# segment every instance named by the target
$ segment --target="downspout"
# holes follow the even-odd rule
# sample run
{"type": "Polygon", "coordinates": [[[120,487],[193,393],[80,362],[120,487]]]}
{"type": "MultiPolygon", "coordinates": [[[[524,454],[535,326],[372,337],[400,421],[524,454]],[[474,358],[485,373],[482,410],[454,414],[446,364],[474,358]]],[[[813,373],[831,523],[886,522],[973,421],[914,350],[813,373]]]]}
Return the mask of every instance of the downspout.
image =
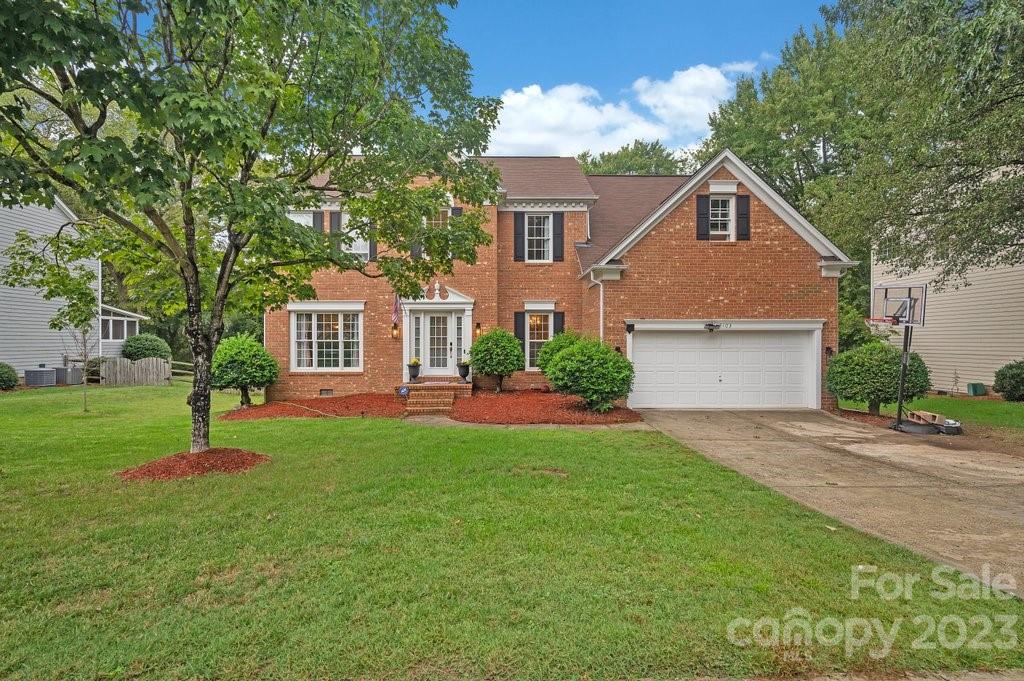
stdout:
{"type": "Polygon", "coordinates": [[[595,279],[593,269],[590,273],[591,281],[597,284],[599,288],[599,338],[602,342],[604,338],[604,300],[603,281],[595,279]]]}

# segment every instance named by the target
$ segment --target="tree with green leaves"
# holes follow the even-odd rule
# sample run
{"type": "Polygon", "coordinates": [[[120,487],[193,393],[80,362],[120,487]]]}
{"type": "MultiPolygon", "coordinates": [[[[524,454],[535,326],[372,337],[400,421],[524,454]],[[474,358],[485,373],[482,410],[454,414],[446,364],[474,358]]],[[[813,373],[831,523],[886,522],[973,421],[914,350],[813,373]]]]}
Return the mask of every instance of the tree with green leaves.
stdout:
{"type": "MultiPolygon", "coordinates": [[[[185,331],[195,368],[189,402],[192,413],[191,451],[209,448],[211,365],[229,304],[278,306],[293,297],[314,298],[310,275],[323,267],[386,278],[400,295],[414,295],[433,274],[451,271],[453,260],[474,263],[478,246],[487,242],[483,210],[469,210],[440,226],[424,220],[455,198],[470,206],[495,199],[497,172],[471,159],[483,152],[496,121],[498,101],[472,95],[468,56],[446,37],[447,23],[437,0],[7,0],[0,15],[0,200],[4,205],[50,201],[57,189],[72,194],[88,213],[74,228],[47,245],[51,264],[85,252],[117,259],[123,270],[149,272],[153,282],[178,291],[187,316],[185,331]],[[344,232],[327,236],[289,220],[287,209],[321,206],[327,188],[351,217],[344,232]],[[363,237],[381,244],[372,266],[343,247],[363,237]],[[410,257],[416,249],[430,257],[410,257]]],[[[56,281],[41,282],[49,292],[65,288],[75,273],[68,270],[56,281]]],[[[25,281],[47,267],[21,259],[25,281]]]]}
{"type": "Polygon", "coordinates": [[[637,139],[615,151],[595,154],[589,151],[582,152],[577,158],[585,174],[624,175],[674,175],[683,172],[683,161],[678,155],[667,148],[659,141],[646,141],[637,139]]]}

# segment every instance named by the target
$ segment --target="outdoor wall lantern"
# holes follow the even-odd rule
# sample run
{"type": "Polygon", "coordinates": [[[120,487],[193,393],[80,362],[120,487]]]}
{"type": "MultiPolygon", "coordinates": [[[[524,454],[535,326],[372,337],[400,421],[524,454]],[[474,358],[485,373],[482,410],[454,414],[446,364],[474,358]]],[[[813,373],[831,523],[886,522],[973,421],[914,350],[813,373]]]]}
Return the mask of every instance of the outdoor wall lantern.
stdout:
{"type": "Polygon", "coordinates": [[[828,345],[825,349],[825,353],[826,359],[830,359],[833,357],[834,353],[833,347],[829,346],[828,345]]]}
{"type": "Polygon", "coordinates": [[[393,323],[391,329],[391,336],[394,340],[399,338],[399,330],[398,325],[397,323],[393,323]]]}
{"type": "Polygon", "coordinates": [[[474,334],[474,338],[478,338],[480,336],[481,330],[481,325],[480,321],[475,323],[474,334]]]}

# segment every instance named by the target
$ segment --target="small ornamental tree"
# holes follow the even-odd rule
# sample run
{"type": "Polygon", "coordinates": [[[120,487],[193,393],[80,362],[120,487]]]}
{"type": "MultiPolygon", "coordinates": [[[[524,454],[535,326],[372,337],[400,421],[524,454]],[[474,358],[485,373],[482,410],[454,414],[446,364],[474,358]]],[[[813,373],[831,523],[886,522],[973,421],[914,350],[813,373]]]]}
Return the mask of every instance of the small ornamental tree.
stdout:
{"type": "Polygon", "coordinates": [[[170,360],[172,356],[171,348],[164,340],[154,334],[142,333],[130,337],[123,342],[121,352],[122,356],[133,361],[154,357],[170,360]]]}
{"type": "Polygon", "coordinates": [[[556,354],[582,340],[582,336],[578,332],[567,330],[557,334],[543,345],[539,351],[537,357],[537,366],[543,373],[550,361],[556,354]]]}
{"type": "Polygon", "coordinates": [[[1009,401],[1024,402],[1024,359],[1003,365],[995,374],[995,381],[992,388],[1009,401]]]}
{"type": "Polygon", "coordinates": [[[238,389],[241,393],[241,405],[245,407],[251,404],[249,390],[253,388],[264,388],[277,380],[279,369],[277,362],[254,336],[247,334],[237,334],[221,341],[214,355],[212,365],[212,386],[217,389],[238,389]]]}
{"type": "Polygon", "coordinates": [[[549,361],[545,374],[554,389],[562,393],[576,395],[583,399],[588,409],[603,413],[612,409],[614,400],[625,398],[631,390],[634,376],[634,368],[629,360],[599,340],[581,340],[560,351],[549,361]]]}
{"type": "MultiPolygon", "coordinates": [[[[829,365],[826,382],[828,389],[841,399],[867,402],[870,415],[879,415],[881,404],[893,404],[898,401],[899,380],[901,364],[901,350],[885,342],[875,341],[837,355],[829,365]]],[[[904,394],[906,401],[922,396],[931,386],[929,371],[923,360],[915,353],[910,354],[904,394]]]]}
{"type": "Polygon", "coordinates": [[[470,364],[475,371],[483,375],[496,377],[496,392],[501,392],[502,385],[504,378],[525,368],[525,360],[521,342],[512,334],[500,328],[483,334],[473,343],[470,349],[470,364]]]}
{"type": "Polygon", "coordinates": [[[0,363],[0,390],[10,390],[14,388],[18,385],[18,376],[16,371],[11,365],[4,363],[0,363]]]}

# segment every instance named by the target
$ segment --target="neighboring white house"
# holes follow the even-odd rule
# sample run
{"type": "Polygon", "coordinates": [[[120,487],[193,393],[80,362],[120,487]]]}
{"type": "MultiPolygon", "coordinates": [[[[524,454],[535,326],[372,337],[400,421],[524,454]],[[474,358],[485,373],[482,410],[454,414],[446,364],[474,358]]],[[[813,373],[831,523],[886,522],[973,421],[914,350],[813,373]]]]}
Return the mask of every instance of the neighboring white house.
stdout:
{"type": "MultiPolygon", "coordinates": [[[[31,288],[13,288],[0,286],[0,361],[12,365],[21,377],[25,370],[44,364],[48,367],[66,366],[69,358],[79,357],[81,353],[81,341],[76,340],[69,331],[51,329],[49,325],[63,301],[58,300],[45,300],[41,292],[31,288]]],[[[54,234],[63,226],[77,219],[67,206],[58,200],[52,208],[35,205],[27,205],[10,208],[0,208],[0,270],[10,264],[3,252],[13,244],[17,233],[23,229],[35,237],[54,234]]],[[[102,320],[98,318],[88,343],[90,355],[120,356],[120,351],[124,338],[138,332],[138,322],[147,317],[103,305],[102,320]]],[[[94,287],[100,303],[101,270],[99,259],[86,261],[86,265],[96,269],[97,275],[94,287]]]]}
{"type": "MultiPolygon", "coordinates": [[[[997,369],[1009,362],[1024,359],[1024,265],[974,270],[968,274],[963,285],[955,288],[951,285],[939,291],[930,285],[927,296],[924,326],[914,330],[912,349],[920,355],[930,369],[934,389],[955,392],[966,392],[966,383],[979,382],[991,387],[997,369]]],[[[908,277],[890,277],[885,267],[873,261],[871,275],[873,286],[891,283],[931,283],[936,270],[922,270],[908,277]]],[[[902,342],[898,335],[890,340],[897,344],[902,342]]]]}

